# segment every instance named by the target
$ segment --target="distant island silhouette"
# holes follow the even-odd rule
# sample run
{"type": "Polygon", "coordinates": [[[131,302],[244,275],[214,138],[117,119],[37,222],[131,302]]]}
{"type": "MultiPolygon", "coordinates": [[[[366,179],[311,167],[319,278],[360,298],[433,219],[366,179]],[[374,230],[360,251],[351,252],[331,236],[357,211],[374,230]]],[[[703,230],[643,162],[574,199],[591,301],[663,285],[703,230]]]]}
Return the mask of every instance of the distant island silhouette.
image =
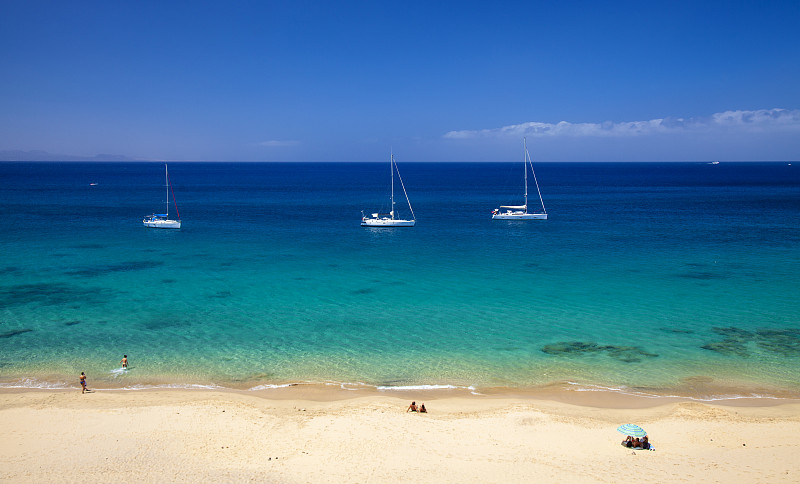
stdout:
{"type": "Polygon", "coordinates": [[[94,161],[98,162],[113,161],[144,161],[121,155],[107,154],[98,154],[90,156],[67,155],[50,153],[42,150],[33,150],[29,151],[17,150],[0,150],[0,161],[86,161],[90,162],[94,161]]]}

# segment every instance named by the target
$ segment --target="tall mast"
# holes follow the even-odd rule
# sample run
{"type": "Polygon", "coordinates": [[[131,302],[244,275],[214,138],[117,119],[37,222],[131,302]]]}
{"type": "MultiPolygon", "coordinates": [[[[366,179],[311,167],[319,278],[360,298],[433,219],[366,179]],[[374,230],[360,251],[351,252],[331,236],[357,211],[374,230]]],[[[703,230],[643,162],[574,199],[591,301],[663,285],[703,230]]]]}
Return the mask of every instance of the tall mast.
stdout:
{"type": "Polygon", "coordinates": [[[169,187],[168,170],[166,162],[165,164],[165,178],[166,196],[165,200],[166,204],[166,213],[168,219],[169,205],[169,187]]]}
{"type": "Polygon", "coordinates": [[[525,189],[525,213],[527,213],[528,197],[527,171],[527,154],[526,137],[523,138],[524,144],[524,151],[525,149],[523,164],[524,173],[525,189]]]}
{"type": "Polygon", "coordinates": [[[390,214],[393,221],[395,217],[394,214],[395,203],[394,201],[393,178],[394,165],[393,154],[393,150],[390,156],[390,161],[391,183],[391,205],[390,214]]]}

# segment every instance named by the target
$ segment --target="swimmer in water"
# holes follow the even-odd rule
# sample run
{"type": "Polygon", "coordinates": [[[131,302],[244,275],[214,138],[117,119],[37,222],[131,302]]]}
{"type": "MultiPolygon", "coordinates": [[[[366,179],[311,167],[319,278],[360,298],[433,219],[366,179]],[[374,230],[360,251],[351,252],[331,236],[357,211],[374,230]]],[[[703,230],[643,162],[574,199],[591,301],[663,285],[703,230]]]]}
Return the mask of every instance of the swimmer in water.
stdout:
{"type": "Polygon", "coordinates": [[[123,355],[123,357],[121,361],[121,364],[123,369],[127,369],[128,368],[128,364],[127,355],[123,355]]]}

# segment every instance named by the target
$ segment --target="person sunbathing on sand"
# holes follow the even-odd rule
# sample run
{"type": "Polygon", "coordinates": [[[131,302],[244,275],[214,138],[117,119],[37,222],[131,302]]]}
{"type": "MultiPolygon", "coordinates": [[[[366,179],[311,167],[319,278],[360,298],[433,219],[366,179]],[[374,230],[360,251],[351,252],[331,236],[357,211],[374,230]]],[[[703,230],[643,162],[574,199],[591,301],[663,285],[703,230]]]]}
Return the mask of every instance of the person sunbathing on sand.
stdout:
{"type": "Polygon", "coordinates": [[[419,413],[427,413],[427,409],[425,407],[424,403],[421,403],[419,410],[419,413]]]}
{"type": "Polygon", "coordinates": [[[632,436],[628,436],[625,440],[621,442],[621,445],[625,447],[637,449],[647,450],[652,449],[647,436],[646,436],[641,439],[637,438],[633,438],[632,436]]]}
{"type": "Polygon", "coordinates": [[[407,412],[417,412],[418,410],[417,406],[414,400],[412,402],[409,407],[408,406],[407,412]]]}

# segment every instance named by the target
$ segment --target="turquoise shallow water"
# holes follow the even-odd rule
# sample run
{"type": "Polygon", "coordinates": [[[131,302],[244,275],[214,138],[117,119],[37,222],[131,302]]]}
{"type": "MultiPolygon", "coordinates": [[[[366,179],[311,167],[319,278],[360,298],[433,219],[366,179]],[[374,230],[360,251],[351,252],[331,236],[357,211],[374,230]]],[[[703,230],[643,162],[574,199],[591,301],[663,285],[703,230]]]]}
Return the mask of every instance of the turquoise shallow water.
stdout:
{"type": "Polygon", "coordinates": [[[140,218],[163,207],[162,164],[0,163],[0,202],[9,220],[0,257],[0,384],[7,386],[76,386],[79,371],[86,371],[95,386],[135,388],[152,385],[198,385],[247,388],[296,382],[345,382],[384,387],[436,385],[529,388],[561,381],[665,393],[712,394],[724,388],[726,393],[797,394],[800,389],[800,305],[796,293],[800,279],[800,171],[786,164],[538,164],[537,174],[551,219],[523,223],[491,221],[489,210],[522,196],[517,164],[402,164],[400,168],[419,221],[413,229],[366,229],[359,226],[360,212],[388,206],[388,164],[260,164],[176,163],[169,166],[184,225],[179,231],[145,229],[140,218]],[[114,371],[125,352],[132,368],[123,374],[114,371]]]}

